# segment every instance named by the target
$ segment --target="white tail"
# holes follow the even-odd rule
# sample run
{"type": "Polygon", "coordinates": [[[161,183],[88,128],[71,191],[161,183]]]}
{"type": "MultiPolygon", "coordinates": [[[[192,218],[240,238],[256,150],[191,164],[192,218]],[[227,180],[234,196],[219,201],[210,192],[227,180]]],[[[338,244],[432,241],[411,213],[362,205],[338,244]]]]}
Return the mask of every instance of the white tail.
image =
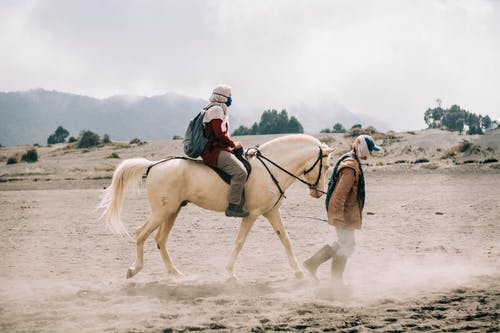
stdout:
{"type": "Polygon", "coordinates": [[[98,208],[104,210],[100,219],[104,219],[106,226],[114,232],[120,234],[125,234],[129,235],[121,219],[121,205],[122,207],[124,193],[127,187],[131,182],[137,185],[139,184],[146,169],[155,163],[155,162],[142,158],[135,158],[131,159],[127,159],[121,162],[114,171],[111,184],[102,194],[100,203],[98,208]]]}

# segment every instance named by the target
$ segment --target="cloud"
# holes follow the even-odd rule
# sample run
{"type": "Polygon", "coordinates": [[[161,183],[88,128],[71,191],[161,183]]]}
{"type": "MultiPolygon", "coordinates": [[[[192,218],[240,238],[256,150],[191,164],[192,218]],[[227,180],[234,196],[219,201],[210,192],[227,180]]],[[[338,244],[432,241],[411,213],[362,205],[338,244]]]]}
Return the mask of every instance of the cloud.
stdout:
{"type": "Polygon", "coordinates": [[[352,112],[369,115],[391,124],[395,129],[420,128],[424,126],[423,114],[436,98],[442,98],[444,106],[458,104],[471,111],[499,118],[500,46],[496,40],[500,32],[500,4],[494,1],[366,1],[362,2],[342,1],[160,1],[8,1],[0,4],[0,49],[5,58],[1,65],[0,90],[28,89],[38,87],[82,93],[102,97],[118,93],[151,95],[172,91],[206,99],[212,86],[223,81],[234,88],[234,110],[250,122],[266,108],[280,109],[296,105],[314,105],[315,112],[328,112],[330,105],[342,105],[352,112]]]}

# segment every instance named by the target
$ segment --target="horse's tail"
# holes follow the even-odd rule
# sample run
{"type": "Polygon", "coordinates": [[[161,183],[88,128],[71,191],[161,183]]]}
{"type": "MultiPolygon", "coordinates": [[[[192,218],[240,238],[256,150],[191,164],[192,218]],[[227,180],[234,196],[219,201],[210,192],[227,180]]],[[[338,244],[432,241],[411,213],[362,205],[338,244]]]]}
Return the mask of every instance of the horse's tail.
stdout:
{"type": "Polygon", "coordinates": [[[125,159],[118,165],[113,174],[111,185],[105,189],[101,196],[101,200],[98,208],[103,210],[101,217],[104,221],[107,227],[116,233],[129,235],[121,219],[121,205],[122,207],[124,193],[127,187],[131,182],[137,186],[138,186],[146,169],[154,164],[155,162],[142,158],[125,159]]]}

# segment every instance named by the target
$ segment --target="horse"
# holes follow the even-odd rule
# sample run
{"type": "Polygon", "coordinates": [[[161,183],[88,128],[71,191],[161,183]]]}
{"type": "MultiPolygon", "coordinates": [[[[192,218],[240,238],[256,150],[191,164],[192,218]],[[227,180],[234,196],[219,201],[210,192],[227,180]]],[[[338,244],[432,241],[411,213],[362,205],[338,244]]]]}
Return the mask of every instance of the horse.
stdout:
{"type": "MultiPolygon", "coordinates": [[[[173,264],[166,246],[169,234],[183,206],[190,202],[209,211],[223,212],[228,204],[227,198],[229,187],[214,170],[197,160],[176,157],[154,162],[144,158],[133,158],[122,161],[116,168],[113,174],[111,184],[102,194],[99,206],[103,211],[101,217],[112,231],[121,234],[128,233],[120,217],[124,193],[128,185],[140,183],[146,170],[148,171],[145,183],[147,191],[151,214],[144,224],[135,230],[137,257],[135,263],[128,268],[127,278],[131,278],[143,268],[143,251],[144,243],[151,233],[157,229],[155,239],[168,273],[175,275],[183,275],[173,264]]],[[[335,150],[312,136],[300,134],[282,136],[269,141],[256,148],[247,149],[252,170],[246,182],[244,191],[245,209],[250,212],[249,216],[242,219],[229,261],[225,268],[231,278],[234,278],[234,267],[236,260],[257,217],[263,215],[270,223],[285,249],[289,263],[297,278],[302,278],[304,274],[295,257],[288,234],[284,227],[279,209],[286,189],[297,179],[309,186],[309,194],[315,198],[322,197],[325,181],[325,175],[329,166],[328,157],[335,150]]]]}

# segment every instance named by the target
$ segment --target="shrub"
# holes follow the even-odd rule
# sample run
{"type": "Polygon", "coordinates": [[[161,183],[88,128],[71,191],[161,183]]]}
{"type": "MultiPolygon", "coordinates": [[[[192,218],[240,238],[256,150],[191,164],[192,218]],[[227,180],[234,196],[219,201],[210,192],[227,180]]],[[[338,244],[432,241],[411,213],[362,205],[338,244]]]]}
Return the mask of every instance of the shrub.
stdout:
{"type": "Polygon", "coordinates": [[[114,152],[107,158],[116,158],[117,159],[121,157],[115,152],[114,152]]]}
{"type": "Polygon", "coordinates": [[[459,148],[460,152],[464,152],[468,150],[472,145],[472,142],[466,140],[462,140],[464,141],[459,145],[459,148]]]}
{"type": "Polygon", "coordinates": [[[18,163],[18,157],[14,155],[15,156],[12,156],[8,158],[6,163],[7,165],[11,164],[15,164],[18,163]]]}
{"type": "Polygon", "coordinates": [[[75,138],[76,137],[71,136],[70,138],[69,136],[68,142],[71,143],[79,141],[75,138]]]}
{"type": "Polygon", "coordinates": [[[100,139],[99,135],[93,132],[88,130],[85,130],[80,133],[78,148],[87,148],[99,145],[100,139]]]}
{"type": "Polygon", "coordinates": [[[174,135],[173,138],[173,140],[183,140],[183,137],[179,135],[174,135]]]}
{"type": "Polygon", "coordinates": [[[417,164],[420,163],[426,163],[430,162],[429,159],[425,158],[420,158],[414,161],[416,162],[413,162],[417,164]]]}
{"type": "Polygon", "coordinates": [[[497,163],[498,161],[498,159],[491,157],[493,158],[489,158],[485,159],[482,163],[484,164],[491,163],[497,163]]]}
{"type": "Polygon", "coordinates": [[[38,153],[36,149],[34,148],[27,151],[22,155],[21,160],[25,162],[32,163],[37,162],[38,160],[38,153]]]}
{"type": "Polygon", "coordinates": [[[133,144],[142,145],[147,143],[145,141],[141,141],[139,138],[136,138],[132,139],[129,143],[129,144],[133,144]]]}

